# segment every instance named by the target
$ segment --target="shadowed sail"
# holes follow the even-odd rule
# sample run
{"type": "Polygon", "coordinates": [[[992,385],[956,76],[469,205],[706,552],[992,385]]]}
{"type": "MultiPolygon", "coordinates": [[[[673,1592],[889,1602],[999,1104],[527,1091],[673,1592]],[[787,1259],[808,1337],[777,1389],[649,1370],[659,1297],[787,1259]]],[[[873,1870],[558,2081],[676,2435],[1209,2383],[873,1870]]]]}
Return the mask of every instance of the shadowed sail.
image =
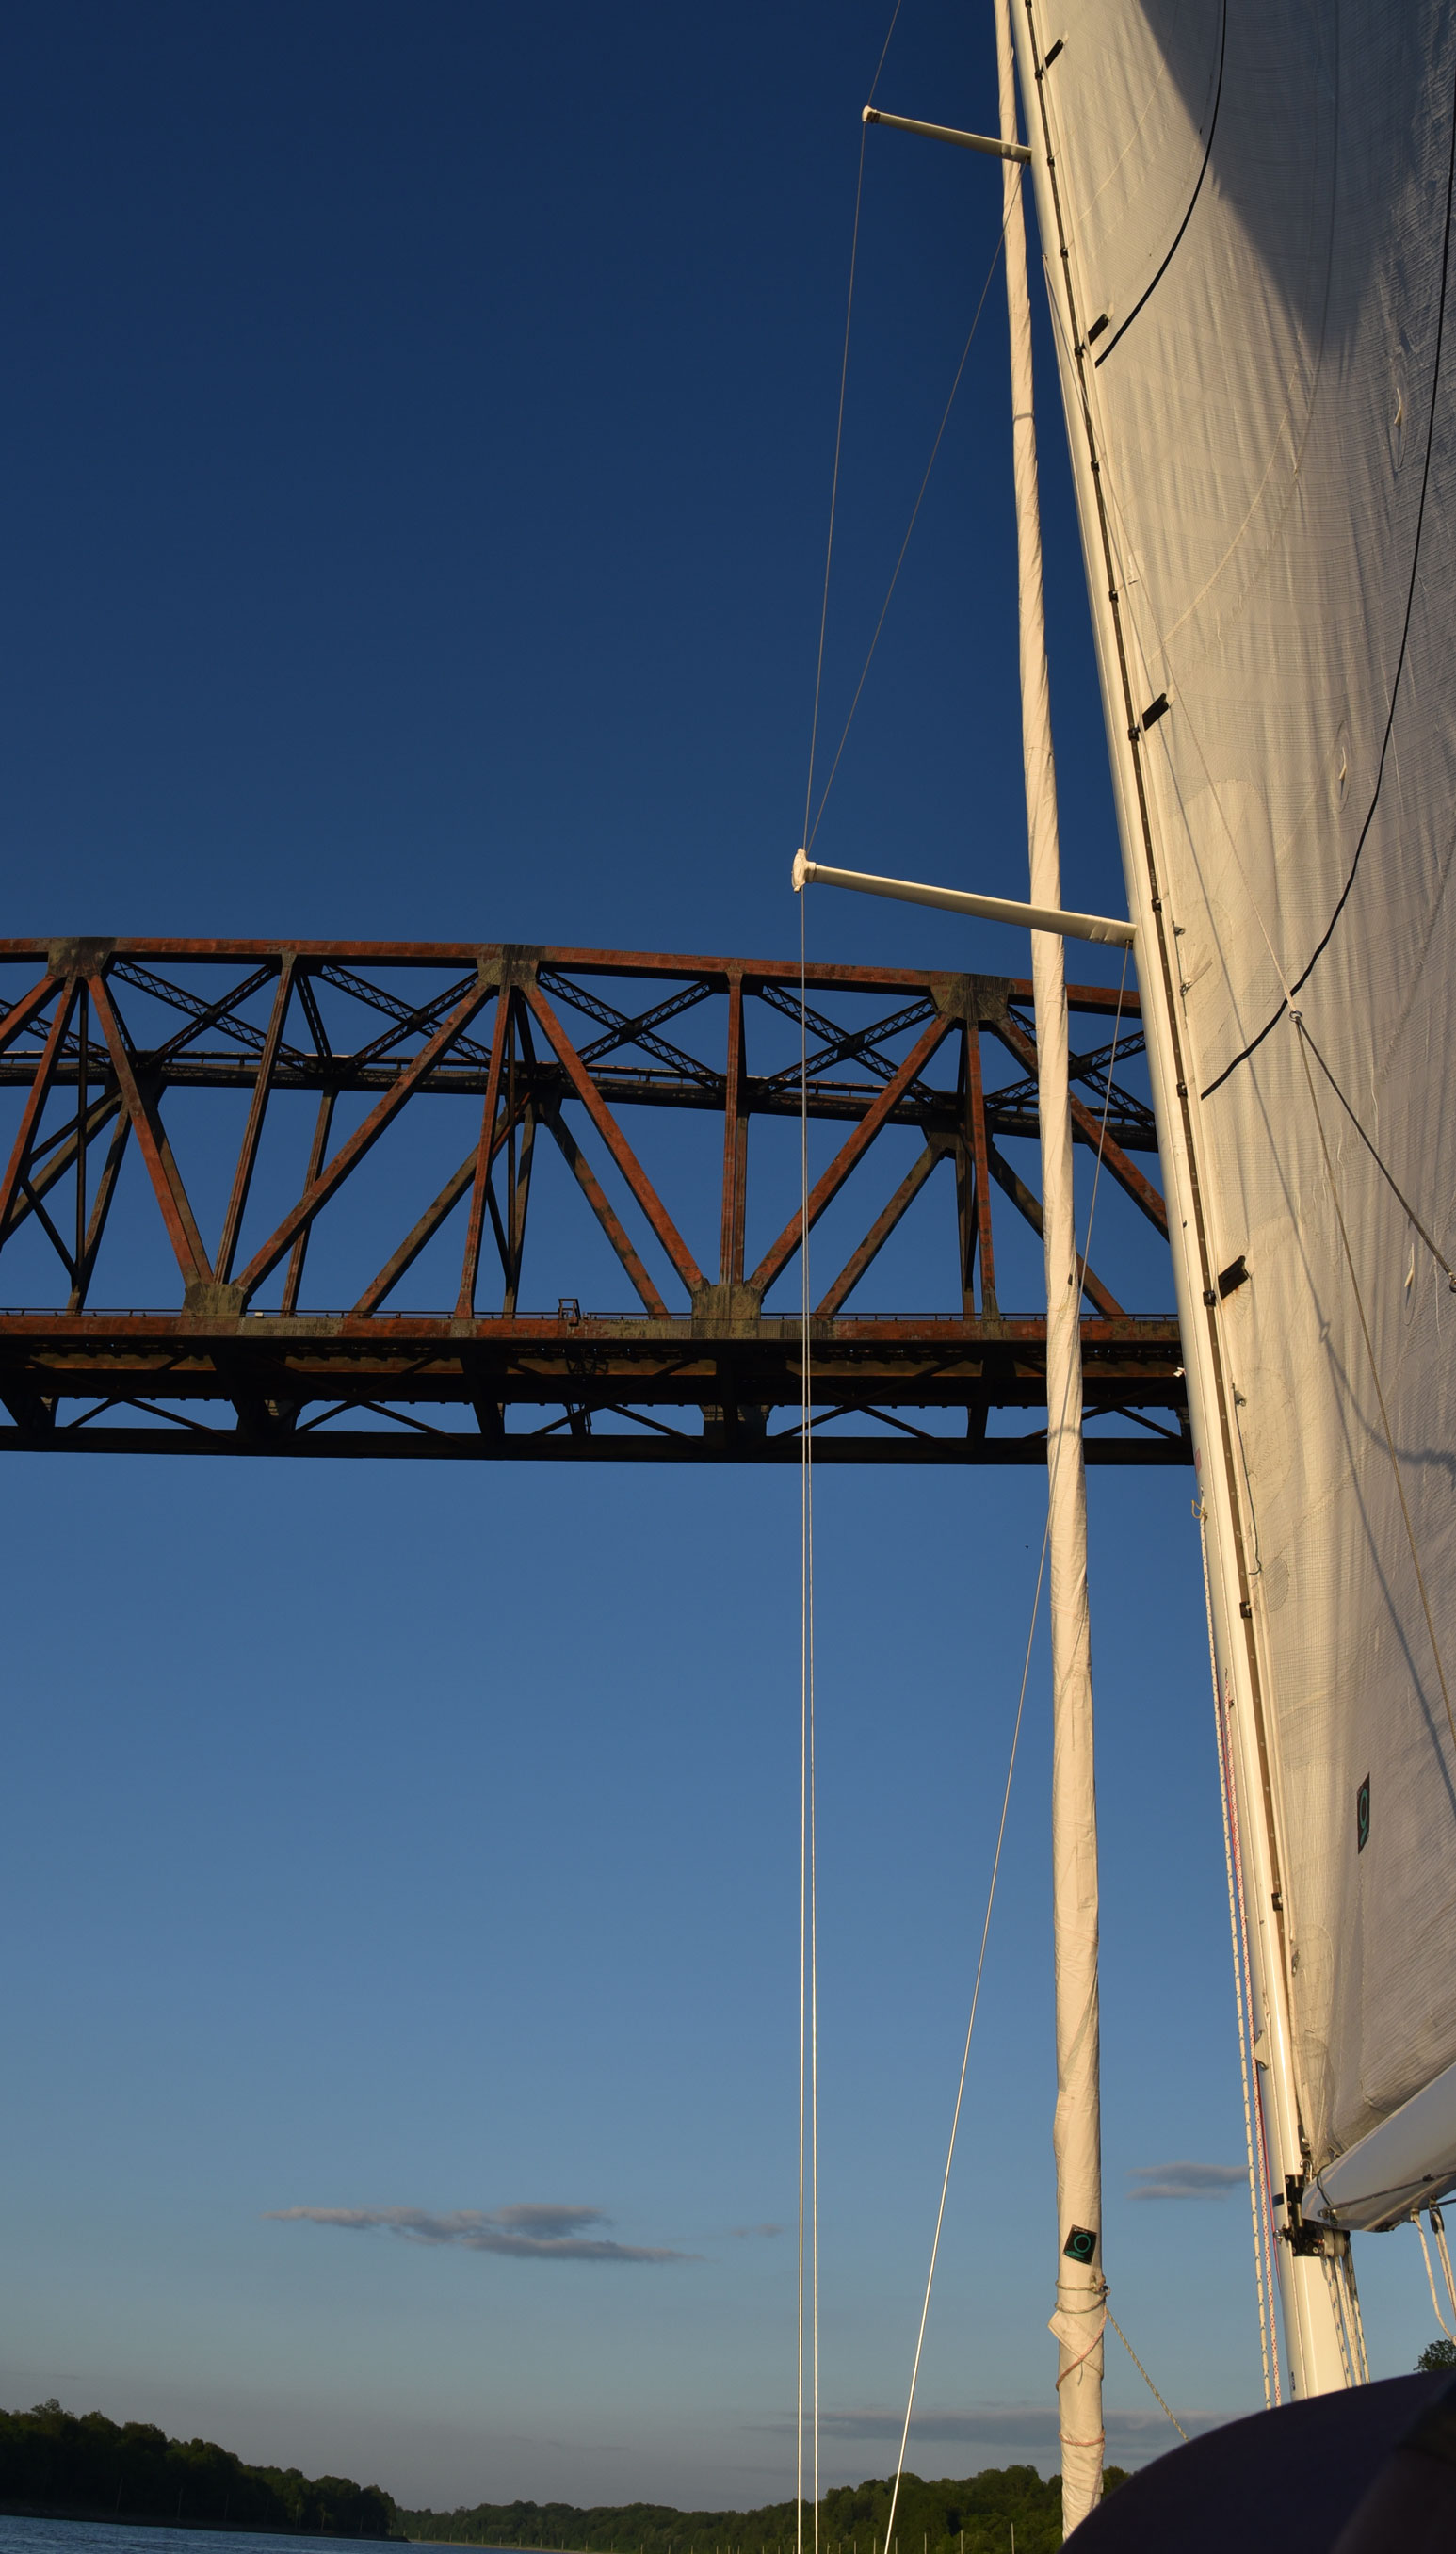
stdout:
{"type": "MultiPolygon", "coordinates": [[[[1083,0],[1049,18],[1035,0],[1014,12],[1146,1002],[1165,1169],[1178,1193],[1174,1227],[1222,1693],[1236,1780],[1275,2218],[1289,2314],[1291,2254],[1316,2284],[1343,2264],[1333,2227],[1387,2224],[1456,2180],[1456,718],[1448,674],[1454,517],[1449,287],[1456,22],[1435,0],[1083,0]]],[[[1362,2359],[1352,2282],[1339,2330],[1347,2382],[1362,2359]]],[[[1302,2366],[1297,2334],[1290,2348],[1301,2386],[1341,2381],[1337,2358],[1302,2366]]]]}

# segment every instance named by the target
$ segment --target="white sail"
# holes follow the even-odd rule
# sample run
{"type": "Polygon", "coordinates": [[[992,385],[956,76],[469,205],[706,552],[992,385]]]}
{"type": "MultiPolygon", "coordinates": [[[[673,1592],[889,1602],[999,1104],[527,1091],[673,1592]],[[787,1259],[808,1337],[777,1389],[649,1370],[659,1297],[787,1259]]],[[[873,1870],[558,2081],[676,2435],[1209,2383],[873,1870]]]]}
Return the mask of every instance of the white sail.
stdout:
{"type": "Polygon", "coordinates": [[[1268,1830],[1268,1904],[1252,1908],[1289,2042],[1311,2216],[1321,2174],[1341,2225],[1379,2225],[1456,2177],[1456,715],[1451,637],[1456,598],[1456,321],[1445,323],[1456,137],[1456,20],[1440,0],[1016,0],[1018,43],[1078,485],[1143,984],[1172,1024],[1156,1097],[1171,1187],[1199,1472],[1216,1534],[1217,1651],[1243,1726],[1243,1818],[1268,1830]]]}

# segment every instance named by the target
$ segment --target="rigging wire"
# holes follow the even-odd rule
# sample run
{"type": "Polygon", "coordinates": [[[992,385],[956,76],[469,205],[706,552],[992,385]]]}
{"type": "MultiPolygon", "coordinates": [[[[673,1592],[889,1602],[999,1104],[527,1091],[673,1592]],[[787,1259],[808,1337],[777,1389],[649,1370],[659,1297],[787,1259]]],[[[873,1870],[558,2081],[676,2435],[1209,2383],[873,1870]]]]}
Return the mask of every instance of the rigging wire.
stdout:
{"type": "MultiPolygon", "coordinates": [[[[956,2145],[1019,1747],[1029,1676],[1049,1544],[1050,1494],[1047,1507],[987,1901],[974,1979],[970,2010],[909,2388],[885,2538],[890,2545],[902,2483],[956,2145]]],[[[1125,948],[1086,1227],[1079,1265],[1085,1270],[1090,1250],[1113,1089],[1113,1072],[1126,988],[1129,954],[1125,948]]],[[[1066,1411],[1064,1394],[1052,1463],[1059,1461],[1066,1411]]],[[[1087,2350],[1095,2348],[1100,2328],[1087,2350]]]]}
{"type": "Polygon", "coordinates": [[[1447,1278],[1452,1291],[1456,1291],[1456,1272],[1406,1199],[1334,1076],[1302,1018],[1298,1014],[1298,1024],[1305,1042],[1358,1134],[1416,1231],[1447,1278]]]}
{"type": "MultiPolygon", "coordinates": [[[[803,897],[799,897],[799,962],[801,1232],[800,1239],[800,1343],[801,1399],[800,1452],[801,1631],[797,2300],[795,2543],[798,2554],[803,2547],[806,2173],[806,2125],[808,2134],[807,2180],[810,2286],[810,2350],[814,2554],[818,2554],[820,2503],[816,1820],[812,1483],[812,1374],[810,1321],[807,1100],[806,924],[803,897]]],[[[804,807],[805,835],[812,798],[838,494],[868,127],[862,122],[854,208],[804,807]]],[[[870,89],[872,103],[904,3],[896,0],[870,89]]]]}
{"type": "Polygon", "coordinates": [[[1309,1066],[1301,1014],[1292,1014],[1299,1036],[1299,1048],[1331,1197],[1375,1389],[1387,1450],[1391,1460],[1400,1510],[1453,1745],[1456,1749],[1456,1720],[1406,1497],[1403,1475],[1395,1446],[1347,1225],[1337,1189],[1318,1100],[1309,1066]]]}
{"type": "Polygon", "coordinates": [[[896,0],[896,3],[869,92],[867,104],[873,104],[879,81],[901,12],[903,0],[896,0]]]}
{"type": "MultiPolygon", "coordinates": [[[[1009,208],[998,238],[911,513],[835,752],[829,773],[811,822],[806,799],[804,845],[805,852],[812,847],[845,748],[850,731],[948,422],[1002,250],[1009,213],[1009,208]]],[[[823,632],[821,627],[820,661],[822,666],[823,632]]]]}
{"type": "Polygon", "coordinates": [[[831,492],[819,628],[802,833],[805,846],[810,839],[809,824],[821,698],[829,596],[837,511],[848,365],[851,337],[868,126],[862,123],[854,209],[849,273],[831,480],[831,492]]]}

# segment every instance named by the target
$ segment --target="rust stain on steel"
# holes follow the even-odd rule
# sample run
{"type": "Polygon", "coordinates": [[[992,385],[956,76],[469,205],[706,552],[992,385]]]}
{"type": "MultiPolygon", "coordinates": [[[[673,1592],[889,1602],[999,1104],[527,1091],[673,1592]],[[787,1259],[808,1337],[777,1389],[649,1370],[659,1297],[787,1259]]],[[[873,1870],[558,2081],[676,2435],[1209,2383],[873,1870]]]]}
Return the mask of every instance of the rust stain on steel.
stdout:
{"type": "Polygon", "coordinates": [[[182,1179],[158,1115],[140,1089],[102,977],[94,976],[87,980],[93,1007],[103,1032],[112,1069],[163,1215],[185,1285],[210,1282],[212,1270],[182,1179]]]}
{"type": "Polygon", "coordinates": [[[525,988],[525,996],[576,1091],[636,1196],[658,1239],[667,1253],[690,1295],[696,1295],[707,1282],[590,1076],[544,993],[534,984],[525,988]]]}
{"type": "Polygon", "coordinates": [[[239,1291],[246,1301],[348,1174],[367,1153],[416,1087],[494,992],[494,988],[478,982],[389,1090],[363,1123],[305,1189],[304,1195],[254,1256],[238,1281],[239,1291]]]}
{"type": "MultiPolygon", "coordinates": [[[[798,1067],[778,1061],[797,1012],[798,965],[476,943],[72,941],[0,943],[0,960],[45,970],[0,1016],[0,1087],[18,1092],[18,1130],[0,1188],[0,1244],[23,1224],[63,1274],[55,1305],[0,1315],[0,1450],[205,1451],[592,1460],[798,1460],[798,1321],[763,1312],[762,1294],[799,1245],[797,1213],[745,1281],[752,1117],[798,1115],[798,1067]],[[535,1135],[544,1125],[611,1247],[639,1309],[580,1312],[581,1286],[552,1312],[518,1303],[534,1264],[527,1232],[535,1135]],[[303,1302],[310,1234],[388,1125],[445,1097],[481,1107],[470,1149],[443,1183],[435,1136],[399,1154],[399,1173],[335,1229],[328,1265],[367,1248],[351,1310],[303,1302]],[[704,1278],[673,1210],[622,1131],[622,1106],[702,1111],[720,1119],[705,1165],[718,1222],[717,1279],[704,1278]],[[91,1310],[92,1296],[123,1293],[132,1222],[110,1214],[133,1133],[177,1258],[179,1302],[150,1310],[91,1310]],[[205,1141],[208,1092],[245,1091],[247,1123],[203,1163],[198,1194],[225,1200],[212,1263],[173,1151],[166,1115],[176,1092],[187,1092],[189,1146],[205,1141]],[[278,1094],[314,1094],[312,1145],[293,1202],[233,1280],[250,1202],[295,1140],[272,1113],[278,1094]],[[458,1210],[464,1241],[453,1310],[382,1309],[458,1210]],[[687,1290],[689,1310],[670,1314],[643,1256],[651,1236],[687,1290]],[[330,1130],[341,1094],[366,1095],[366,1114],[330,1159],[330,1130]],[[486,1223],[501,1263],[495,1310],[478,1304],[486,1223]],[[255,1312],[248,1299],[286,1261],[280,1310],[255,1312]],[[111,1125],[105,1165],[89,1194],[86,1149],[111,1125]],[[573,1003],[594,1026],[578,1045],[559,1014],[573,1003]],[[416,1162],[433,1166],[424,1196],[408,1194],[416,1162]],[[231,968],[204,993],[189,970],[231,968]],[[488,1047],[471,1026],[494,1003],[488,1047]],[[505,1153],[506,1187],[498,1200],[491,1166],[505,1153]]],[[[1033,1227],[1040,1208],[992,1138],[1035,1138],[1035,1053],[1022,980],[812,965],[808,1113],[848,1130],[809,1199],[813,1223],[894,1128],[915,1131],[915,1150],[900,1156],[812,1318],[817,1441],[824,1461],[1039,1462],[1044,1455],[1045,1340],[1039,1306],[1010,1318],[998,1311],[991,1205],[998,1178],[1033,1227]],[[866,1315],[848,1308],[889,1238],[911,1213],[939,1237],[958,1313],[866,1315]],[[1031,1076],[988,1091],[981,1066],[987,1036],[1031,1076]],[[955,1069],[929,1071],[944,1044],[955,1069]]],[[[1127,1317],[1090,1270],[1083,1347],[1088,1412],[1125,1432],[1088,1438],[1092,1462],[1186,1460],[1184,1386],[1176,1322],[1127,1317]]],[[[1127,1157],[1155,1146],[1148,1103],[1110,1083],[1108,1165],[1146,1215],[1161,1216],[1157,1194],[1127,1157]]],[[[1107,1024],[1121,1007],[1136,1052],[1137,1000],[1104,987],[1069,987],[1069,1006],[1107,1024]]],[[[1118,1059],[1107,1045],[1073,1063],[1098,1101],[1118,1059]]],[[[1078,1128],[1101,1129],[1081,1101],[1078,1128]]]]}
{"type": "Polygon", "coordinates": [[[833,1200],[879,1130],[950,1030],[952,1022],[937,1017],[925,1028],[913,1049],[866,1111],[859,1124],[811,1191],[805,1212],[792,1217],[748,1282],[761,1294],[766,1293],[801,1241],[806,1223],[811,1231],[820,1215],[833,1200]]]}

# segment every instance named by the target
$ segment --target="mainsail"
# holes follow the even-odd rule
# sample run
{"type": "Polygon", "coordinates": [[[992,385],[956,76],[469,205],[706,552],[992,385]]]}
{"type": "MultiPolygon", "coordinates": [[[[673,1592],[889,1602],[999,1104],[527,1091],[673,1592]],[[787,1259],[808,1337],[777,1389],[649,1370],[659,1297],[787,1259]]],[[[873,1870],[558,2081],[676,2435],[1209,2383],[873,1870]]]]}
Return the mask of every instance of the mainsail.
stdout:
{"type": "Polygon", "coordinates": [[[1016,0],[1017,36],[1145,996],[1162,1016],[1153,1067],[1173,1218],[1200,1487],[1211,1531],[1216,1653],[1241,1751],[1240,1817],[1253,1838],[1265,2046],[1285,2032],[1295,2118],[1274,2137],[1284,2225],[1380,2226],[1456,2181],[1456,714],[1450,638],[1456,587],[1456,322],[1446,327],[1456,141],[1456,12],[1428,0],[1016,0]]]}

